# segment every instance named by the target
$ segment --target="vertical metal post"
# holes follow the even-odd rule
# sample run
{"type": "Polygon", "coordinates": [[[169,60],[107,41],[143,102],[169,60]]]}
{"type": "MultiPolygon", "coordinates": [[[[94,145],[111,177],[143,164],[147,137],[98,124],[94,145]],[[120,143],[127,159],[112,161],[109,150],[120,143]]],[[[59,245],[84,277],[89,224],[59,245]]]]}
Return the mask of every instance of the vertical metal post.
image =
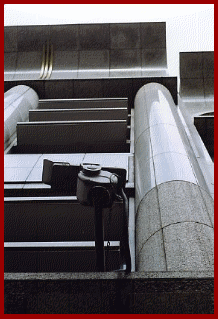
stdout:
{"type": "Polygon", "coordinates": [[[96,259],[96,265],[97,271],[103,272],[105,271],[105,267],[104,248],[104,237],[103,218],[103,209],[101,201],[96,199],[94,204],[95,212],[95,239],[96,259]]]}
{"type": "Polygon", "coordinates": [[[129,244],[129,233],[128,231],[129,217],[128,200],[125,194],[123,189],[121,189],[121,196],[123,200],[123,226],[121,240],[120,246],[120,250],[122,262],[124,264],[125,262],[126,266],[126,270],[127,272],[131,272],[131,258],[129,244]]]}
{"type": "Polygon", "coordinates": [[[96,258],[96,265],[97,271],[104,272],[105,270],[104,246],[104,235],[103,214],[103,208],[108,206],[110,202],[110,194],[108,190],[104,187],[100,186],[94,186],[91,190],[89,195],[92,200],[93,205],[95,209],[95,236],[96,258]]]}

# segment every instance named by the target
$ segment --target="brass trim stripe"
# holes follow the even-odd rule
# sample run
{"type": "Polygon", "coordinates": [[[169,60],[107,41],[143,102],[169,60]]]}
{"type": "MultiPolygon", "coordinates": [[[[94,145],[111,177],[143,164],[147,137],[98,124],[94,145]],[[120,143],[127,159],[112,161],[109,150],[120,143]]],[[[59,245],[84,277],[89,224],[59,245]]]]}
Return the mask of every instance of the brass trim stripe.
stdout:
{"type": "Polygon", "coordinates": [[[45,79],[47,75],[48,71],[49,57],[49,41],[47,41],[47,45],[46,56],[46,60],[44,72],[42,79],[45,79]]]}
{"type": "Polygon", "coordinates": [[[42,64],[40,74],[40,78],[39,76],[40,80],[43,76],[45,69],[45,45],[43,45],[42,61],[42,64]]]}
{"type": "Polygon", "coordinates": [[[52,72],[53,64],[53,45],[51,45],[50,48],[50,62],[49,60],[50,64],[49,62],[49,67],[47,75],[45,78],[48,79],[50,78],[52,72]]]}

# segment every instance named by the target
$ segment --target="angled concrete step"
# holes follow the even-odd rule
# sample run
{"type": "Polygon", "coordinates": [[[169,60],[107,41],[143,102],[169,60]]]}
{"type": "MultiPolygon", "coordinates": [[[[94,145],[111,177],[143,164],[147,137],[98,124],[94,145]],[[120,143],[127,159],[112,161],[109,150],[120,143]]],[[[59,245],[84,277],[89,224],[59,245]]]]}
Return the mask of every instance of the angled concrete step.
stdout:
{"type": "Polygon", "coordinates": [[[124,120],[104,121],[98,120],[100,121],[77,121],[45,122],[25,122],[17,123],[17,146],[27,153],[29,152],[60,152],[61,151],[68,152],[123,152],[126,146],[127,126],[127,122],[124,120]]]}
{"type": "Polygon", "coordinates": [[[51,110],[52,109],[29,110],[29,122],[42,121],[64,121],[99,120],[127,120],[128,116],[128,112],[127,108],[123,107],[121,108],[91,108],[75,109],[69,110],[71,109],[57,109],[51,110]]]}
{"type": "MultiPolygon", "coordinates": [[[[12,201],[5,199],[5,211],[4,242],[45,242],[94,241],[95,236],[94,227],[94,207],[83,206],[76,200],[72,198],[56,200],[48,198],[36,198],[33,200],[21,197],[12,201]]],[[[104,208],[104,240],[120,241],[122,225],[122,218],[123,206],[122,202],[114,202],[111,212],[109,208],[104,208]]]]}
{"type": "Polygon", "coordinates": [[[85,99],[87,98],[84,98],[80,99],[52,99],[40,100],[39,103],[38,109],[71,109],[90,108],[118,108],[123,107],[128,108],[128,98],[91,98],[85,99]]]}

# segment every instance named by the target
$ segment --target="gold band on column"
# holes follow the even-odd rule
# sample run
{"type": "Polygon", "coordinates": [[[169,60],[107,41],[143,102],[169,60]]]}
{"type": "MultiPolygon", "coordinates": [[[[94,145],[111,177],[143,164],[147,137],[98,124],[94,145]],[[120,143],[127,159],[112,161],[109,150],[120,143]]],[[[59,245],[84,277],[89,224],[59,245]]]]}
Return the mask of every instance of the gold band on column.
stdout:
{"type": "Polygon", "coordinates": [[[50,48],[50,54],[49,67],[47,75],[45,78],[48,79],[50,78],[52,72],[53,64],[53,45],[51,45],[50,48]]]}
{"type": "Polygon", "coordinates": [[[48,71],[49,57],[49,41],[47,41],[46,56],[46,60],[45,64],[44,73],[42,77],[42,79],[45,79],[47,75],[48,71]]]}
{"type": "Polygon", "coordinates": [[[43,45],[42,61],[42,64],[40,74],[40,78],[39,76],[40,80],[43,76],[45,69],[45,45],[43,45]]]}

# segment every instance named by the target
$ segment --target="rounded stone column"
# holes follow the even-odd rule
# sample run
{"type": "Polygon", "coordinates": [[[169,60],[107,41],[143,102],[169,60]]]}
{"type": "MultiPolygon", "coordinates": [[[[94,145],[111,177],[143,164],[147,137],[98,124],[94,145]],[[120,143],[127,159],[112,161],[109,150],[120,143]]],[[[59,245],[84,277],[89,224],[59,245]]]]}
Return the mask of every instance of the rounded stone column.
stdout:
{"type": "Polygon", "coordinates": [[[173,100],[168,90],[162,85],[155,83],[149,83],[139,90],[135,98],[135,124],[135,177],[136,231],[136,271],[174,271],[209,270],[213,269],[213,201],[201,170],[198,164],[173,100]]]}
{"type": "Polygon", "coordinates": [[[9,146],[16,132],[16,128],[17,122],[20,122],[28,120],[29,112],[30,109],[37,109],[38,105],[39,98],[36,92],[31,88],[25,85],[19,85],[14,87],[7,91],[4,95],[4,140],[5,148],[9,146]]]}

